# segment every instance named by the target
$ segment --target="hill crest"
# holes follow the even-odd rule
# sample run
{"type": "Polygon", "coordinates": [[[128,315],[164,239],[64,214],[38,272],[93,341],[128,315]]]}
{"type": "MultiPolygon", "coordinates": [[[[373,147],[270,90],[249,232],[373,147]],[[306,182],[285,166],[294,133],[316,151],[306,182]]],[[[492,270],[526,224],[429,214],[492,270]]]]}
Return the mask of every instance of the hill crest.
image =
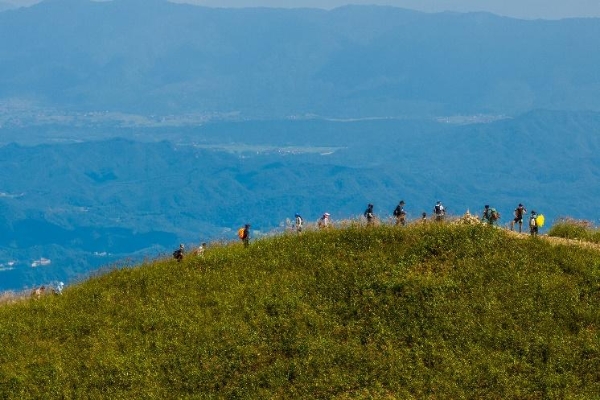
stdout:
{"type": "Polygon", "coordinates": [[[201,257],[188,256],[184,262],[162,261],[113,271],[67,289],[63,295],[0,308],[0,335],[4,345],[0,357],[0,394],[30,399],[47,392],[60,396],[180,396],[321,397],[465,397],[582,396],[597,392],[600,349],[598,342],[598,253],[564,246],[552,247],[540,239],[517,240],[496,229],[480,225],[426,224],[408,228],[382,227],[370,229],[357,226],[323,232],[309,232],[258,240],[246,249],[240,245],[214,246],[201,257]]]}

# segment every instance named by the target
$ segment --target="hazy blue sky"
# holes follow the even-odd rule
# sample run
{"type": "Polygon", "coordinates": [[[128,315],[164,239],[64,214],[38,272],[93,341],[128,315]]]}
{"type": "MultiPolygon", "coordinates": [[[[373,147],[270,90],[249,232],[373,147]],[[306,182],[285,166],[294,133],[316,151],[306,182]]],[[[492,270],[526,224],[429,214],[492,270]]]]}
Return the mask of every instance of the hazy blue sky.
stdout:
{"type": "MultiPolygon", "coordinates": [[[[523,18],[539,18],[554,19],[572,17],[600,17],[600,0],[170,0],[174,2],[182,2],[207,6],[230,7],[251,7],[255,6],[276,7],[303,7],[332,8],[347,4],[368,4],[389,5],[429,12],[452,11],[462,12],[477,11],[486,11],[501,15],[523,18]]],[[[30,5],[40,0],[0,0],[2,2],[23,5],[30,5]]]]}

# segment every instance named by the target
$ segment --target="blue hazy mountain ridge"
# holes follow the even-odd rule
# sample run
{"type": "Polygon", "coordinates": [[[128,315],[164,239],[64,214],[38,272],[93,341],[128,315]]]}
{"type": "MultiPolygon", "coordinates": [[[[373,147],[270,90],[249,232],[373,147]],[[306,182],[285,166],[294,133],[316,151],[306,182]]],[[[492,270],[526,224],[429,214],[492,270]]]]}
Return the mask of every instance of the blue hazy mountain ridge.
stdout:
{"type": "Polygon", "coordinates": [[[9,3],[4,2],[0,2],[0,12],[14,8],[14,6],[9,3]]]}
{"type": "MultiPolygon", "coordinates": [[[[18,260],[14,268],[0,271],[0,289],[13,289],[60,279],[71,283],[102,265],[168,254],[180,241],[193,246],[201,241],[235,240],[235,228],[250,221],[257,233],[275,231],[298,211],[309,221],[315,221],[324,210],[332,213],[335,219],[359,216],[368,202],[374,203],[377,214],[385,220],[401,198],[405,199],[411,220],[424,211],[430,213],[435,200],[442,199],[452,214],[462,214],[468,209],[478,214],[483,204],[491,203],[501,211],[505,225],[518,201],[545,214],[550,222],[561,216],[599,220],[595,204],[600,192],[597,183],[600,173],[600,112],[534,111],[518,117],[484,124],[454,125],[439,122],[389,119],[348,122],[317,120],[293,120],[218,122],[178,131],[173,141],[143,142],[115,138],[94,142],[24,146],[13,144],[0,147],[0,168],[3,172],[0,202],[0,264],[18,260]],[[42,257],[53,260],[50,265],[31,269],[30,264],[42,257]],[[331,148],[324,155],[320,148],[331,148]]],[[[114,136],[133,136],[128,130],[114,129],[114,136]]],[[[159,130],[146,129],[146,136],[160,135],[159,130]]]]}
{"type": "Polygon", "coordinates": [[[555,21],[528,21],[499,17],[489,14],[429,14],[388,7],[350,6],[329,11],[312,9],[219,9],[156,1],[117,0],[109,2],[55,0],[0,13],[0,37],[11,39],[0,41],[0,98],[24,98],[42,104],[82,110],[116,110],[142,113],[217,112],[240,111],[245,117],[274,117],[307,113],[350,117],[373,116],[439,115],[486,113],[514,115],[536,109],[600,110],[600,55],[596,45],[600,32],[600,19],[570,19],[555,21]]]}

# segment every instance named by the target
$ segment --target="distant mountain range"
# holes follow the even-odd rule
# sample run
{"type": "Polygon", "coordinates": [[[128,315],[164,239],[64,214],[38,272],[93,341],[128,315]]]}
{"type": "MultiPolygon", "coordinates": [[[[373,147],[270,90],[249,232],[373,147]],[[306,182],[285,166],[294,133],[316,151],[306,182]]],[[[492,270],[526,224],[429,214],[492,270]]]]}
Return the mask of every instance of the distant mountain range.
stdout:
{"type": "Polygon", "coordinates": [[[147,128],[142,131],[147,138],[171,135],[168,141],[135,141],[118,138],[132,136],[134,129],[113,129],[115,137],[102,140],[25,146],[13,144],[0,147],[0,168],[3,172],[0,188],[0,274],[3,278],[0,289],[59,279],[69,282],[102,265],[168,254],[180,241],[192,247],[202,241],[235,240],[235,229],[249,221],[255,236],[282,229],[297,211],[310,223],[328,210],[335,220],[360,217],[367,203],[375,204],[375,213],[385,222],[400,199],[405,199],[410,220],[424,212],[430,213],[436,200],[442,200],[451,214],[480,213],[484,204],[490,204],[502,213],[501,225],[507,225],[518,202],[546,215],[549,226],[560,215],[600,221],[595,204],[600,194],[600,113],[537,111],[516,118],[476,124],[450,124],[444,121],[405,120],[329,121],[321,120],[217,122],[171,132],[147,128]],[[51,261],[47,266],[30,267],[42,257],[51,261]]]}
{"type": "Polygon", "coordinates": [[[388,7],[350,6],[329,11],[312,9],[222,9],[170,3],[162,0],[116,0],[102,3],[82,0],[48,0],[30,7],[0,13],[0,37],[11,39],[0,41],[0,99],[25,99],[37,104],[91,111],[104,110],[162,114],[192,112],[238,112],[249,118],[312,114],[340,117],[440,115],[469,114],[517,114],[536,109],[600,110],[600,55],[596,43],[600,33],[600,19],[571,19],[556,21],[525,21],[484,14],[429,14],[388,7]]]}

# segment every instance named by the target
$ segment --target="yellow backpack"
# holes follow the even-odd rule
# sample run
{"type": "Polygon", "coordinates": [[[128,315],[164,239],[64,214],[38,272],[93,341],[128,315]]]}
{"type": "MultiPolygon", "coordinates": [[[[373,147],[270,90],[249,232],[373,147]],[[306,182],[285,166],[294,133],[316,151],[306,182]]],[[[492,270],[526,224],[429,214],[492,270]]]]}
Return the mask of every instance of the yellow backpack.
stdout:
{"type": "Polygon", "coordinates": [[[536,216],[536,225],[539,227],[543,227],[545,220],[544,215],[540,214],[536,216]]]}

